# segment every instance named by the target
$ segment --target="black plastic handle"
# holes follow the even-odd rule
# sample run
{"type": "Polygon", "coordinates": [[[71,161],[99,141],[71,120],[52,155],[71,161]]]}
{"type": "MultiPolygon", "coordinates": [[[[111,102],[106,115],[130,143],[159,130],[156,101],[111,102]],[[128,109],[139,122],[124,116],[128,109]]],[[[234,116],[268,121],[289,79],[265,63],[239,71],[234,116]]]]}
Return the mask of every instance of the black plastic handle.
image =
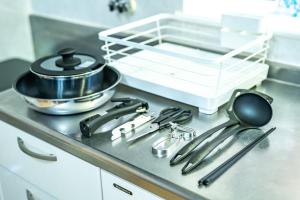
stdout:
{"type": "Polygon", "coordinates": [[[117,109],[115,109],[102,116],[98,115],[96,116],[92,116],[92,119],[90,118],[84,120],[80,122],[80,129],[84,137],[91,137],[92,135],[99,127],[112,120],[123,116],[128,114],[135,113],[139,107],[140,107],[144,104],[140,103],[138,103],[133,105],[117,109]]]}
{"type": "Polygon", "coordinates": [[[17,139],[18,145],[21,151],[26,154],[34,158],[41,159],[39,160],[52,161],[57,161],[57,157],[56,156],[52,154],[46,155],[38,153],[32,151],[26,147],[23,140],[19,137],[17,139]]]}
{"type": "Polygon", "coordinates": [[[180,112],[183,109],[176,107],[171,107],[164,109],[160,112],[159,116],[151,123],[156,123],[160,124],[161,123],[165,120],[169,119],[172,116],[180,112]]]}
{"type": "Polygon", "coordinates": [[[184,159],[189,156],[196,147],[213,134],[223,128],[232,126],[237,124],[239,123],[235,120],[230,120],[228,121],[223,123],[209,130],[198,136],[193,140],[180,149],[172,158],[170,161],[170,165],[172,166],[177,164],[181,162],[184,159]]]}
{"type": "Polygon", "coordinates": [[[81,60],[78,58],[74,57],[75,52],[76,53],[75,49],[70,48],[66,48],[59,51],[58,54],[62,56],[62,58],[57,59],[55,63],[56,65],[57,66],[63,68],[65,70],[75,69],[74,68],[74,67],[80,64],[81,64],[81,60]]]}
{"type": "Polygon", "coordinates": [[[215,138],[212,140],[203,145],[203,146],[193,153],[191,157],[184,167],[182,169],[182,174],[187,174],[194,170],[197,166],[202,163],[202,162],[214,149],[228,138],[231,136],[235,135],[237,133],[242,131],[246,129],[256,129],[258,128],[245,127],[241,126],[228,131],[226,129],[215,138]]]}
{"type": "Polygon", "coordinates": [[[191,110],[182,110],[181,108],[178,112],[173,115],[172,114],[169,118],[165,119],[159,123],[160,127],[161,128],[165,128],[170,126],[170,122],[176,123],[179,124],[183,124],[191,120],[192,118],[192,114],[191,110]]]}
{"type": "Polygon", "coordinates": [[[223,174],[232,166],[245,155],[251,150],[259,143],[269,135],[276,129],[276,127],[272,127],[274,128],[269,129],[266,133],[260,136],[253,141],[241,150],[226,161],[220,165],[208,174],[199,180],[198,183],[199,185],[203,185],[207,186],[214,182],[217,179],[223,174]]]}

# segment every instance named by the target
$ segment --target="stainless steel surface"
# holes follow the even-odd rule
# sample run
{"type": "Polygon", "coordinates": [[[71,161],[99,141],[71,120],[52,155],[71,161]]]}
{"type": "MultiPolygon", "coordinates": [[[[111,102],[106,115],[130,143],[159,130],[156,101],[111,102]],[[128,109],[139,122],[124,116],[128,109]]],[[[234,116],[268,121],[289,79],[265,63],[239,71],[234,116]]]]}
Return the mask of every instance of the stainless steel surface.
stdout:
{"type": "MultiPolygon", "coordinates": [[[[204,198],[213,199],[231,199],[261,200],[270,199],[275,200],[290,199],[300,200],[300,162],[299,158],[300,146],[299,122],[300,106],[300,86],[292,86],[267,80],[257,89],[273,97],[274,101],[272,105],[274,113],[272,120],[263,130],[276,126],[276,132],[265,140],[229,171],[208,188],[198,188],[197,181],[202,177],[241,149],[257,136],[256,132],[242,134],[233,144],[219,155],[195,172],[183,177],[180,172],[182,164],[173,167],[169,166],[169,157],[162,159],[157,158],[151,154],[151,144],[163,135],[168,134],[167,130],[158,132],[133,144],[129,144],[124,141],[110,142],[111,132],[100,132],[89,139],[81,138],[78,124],[80,120],[106,109],[112,105],[107,104],[92,112],[69,116],[48,116],[33,111],[11,90],[2,93],[0,100],[0,113],[1,119],[14,125],[65,150],[147,189],[168,199],[200,199],[204,198]]],[[[119,86],[116,93],[117,97],[131,96],[150,101],[150,112],[155,112],[170,106],[179,106],[193,110],[194,118],[187,126],[194,128],[199,132],[203,132],[227,120],[224,109],[213,115],[198,115],[196,108],[130,88],[119,86]]]]}
{"type": "Polygon", "coordinates": [[[125,135],[125,136],[130,134],[134,134],[138,127],[139,127],[145,124],[151,120],[155,118],[153,117],[155,116],[146,114],[142,114],[138,116],[122,125],[117,127],[112,130],[112,135],[111,140],[114,140],[119,138],[123,135],[125,135]]]}
{"type": "MultiPolygon", "coordinates": [[[[78,113],[89,111],[98,107],[105,103],[114,95],[116,86],[118,85],[121,79],[121,75],[116,69],[105,67],[103,74],[105,76],[102,84],[109,84],[107,88],[88,95],[75,97],[71,98],[61,98],[57,95],[58,98],[43,98],[42,94],[40,98],[40,92],[36,85],[33,84],[36,83],[32,80],[26,81],[26,76],[29,76],[29,72],[21,77],[19,79],[14,85],[14,89],[25,101],[31,108],[40,112],[49,114],[62,115],[78,113]],[[110,73],[105,73],[108,69],[110,73]],[[28,92],[32,90],[34,92],[28,92]],[[108,82],[112,81],[112,83],[108,82]]],[[[59,93],[68,92],[64,90],[67,88],[60,88],[61,90],[55,92],[59,93]]],[[[48,90],[45,87],[44,90],[48,90]]]]}
{"type": "Polygon", "coordinates": [[[151,124],[153,123],[149,124],[148,126],[136,133],[131,137],[127,139],[127,142],[133,142],[143,138],[147,136],[147,135],[152,133],[158,130],[159,130],[159,125],[156,123],[151,124]]]}

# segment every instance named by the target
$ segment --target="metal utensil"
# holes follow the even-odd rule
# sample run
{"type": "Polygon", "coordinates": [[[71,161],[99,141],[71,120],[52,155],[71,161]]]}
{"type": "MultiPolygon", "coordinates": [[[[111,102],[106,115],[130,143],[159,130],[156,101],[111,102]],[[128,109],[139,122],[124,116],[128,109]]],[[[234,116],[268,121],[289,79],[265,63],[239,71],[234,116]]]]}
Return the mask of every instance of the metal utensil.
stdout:
{"type": "Polygon", "coordinates": [[[154,115],[150,115],[142,114],[131,120],[112,130],[112,133],[111,140],[115,140],[121,137],[122,133],[123,135],[132,132],[137,128],[153,119],[154,119],[154,115]]]}
{"type": "Polygon", "coordinates": [[[217,179],[223,174],[232,166],[245,155],[251,150],[264,139],[273,132],[276,128],[277,127],[272,127],[274,128],[269,129],[266,133],[258,137],[253,141],[241,150],[226,161],[220,165],[208,174],[202,178],[198,181],[199,186],[203,185],[207,186],[214,182],[217,179]]]}
{"type": "Polygon", "coordinates": [[[214,149],[228,138],[236,134],[245,130],[252,129],[257,129],[259,128],[249,127],[239,126],[239,127],[232,129],[228,131],[223,132],[217,136],[217,137],[203,145],[203,146],[194,152],[193,153],[188,161],[184,166],[182,169],[182,174],[187,174],[194,170],[197,166],[199,166],[202,162],[214,149]]]}
{"type": "Polygon", "coordinates": [[[172,122],[180,124],[186,123],[192,119],[192,114],[191,110],[185,110],[181,108],[176,108],[173,107],[162,110],[157,118],[147,127],[140,132],[136,133],[134,136],[130,137],[127,141],[129,142],[134,141],[143,137],[158,130],[165,128],[170,126],[169,122],[172,122]]]}
{"type": "Polygon", "coordinates": [[[251,127],[258,127],[269,122],[272,116],[272,111],[271,104],[273,100],[270,96],[259,92],[240,89],[234,91],[228,104],[227,112],[229,116],[229,120],[205,132],[197,137],[192,141],[186,145],[176,153],[170,161],[170,166],[175,165],[179,163],[184,159],[189,156],[196,147],[213,134],[223,128],[228,127],[239,124],[251,127]]]}
{"type": "Polygon", "coordinates": [[[117,98],[110,101],[115,102],[121,102],[123,103],[117,105],[113,108],[111,109],[105,114],[101,116],[97,114],[85,119],[80,122],[80,129],[82,133],[85,137],[91,137],[94,132],[101,126],[106,123],[112,120],[120,117],[126,115],[134,113],[142,113],[147,111],[149,106],[147,102],[138,99],[126,98],[117,98]]]}
{"type": "Polygon", "coordinates": [[[157,157],[162,158],[167,156],[171,154],[181,142],[182,141],[190,141],[196,135],[196,131],[194,129],[171,122],[170,121],[171,128],[171,132],[166,136],[160,138],[152,144],[152,153],[157,157]]]}

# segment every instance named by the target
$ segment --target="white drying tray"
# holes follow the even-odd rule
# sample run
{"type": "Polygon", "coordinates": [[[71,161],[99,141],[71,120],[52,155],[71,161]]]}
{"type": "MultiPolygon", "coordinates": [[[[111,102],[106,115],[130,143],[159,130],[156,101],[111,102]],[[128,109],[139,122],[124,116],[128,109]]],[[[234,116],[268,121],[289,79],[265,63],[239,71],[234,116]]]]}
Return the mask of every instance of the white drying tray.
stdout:
{"type": "MultiPolygon", "coordinates": [[[[228,69],[225,67],[221,69],[222,77],[222,82],[216,93],[215,88],[215,83],[219,73],[219,65],[209,66],[204,64],[192,62],[179,58],[170,57],[166,55],[144,50],[126,57],[121,58],[109,64],[115,67],[123,74],[122,83],[130,86],[139,89],[152,93],[199,107],[199,111],[207,114],[211,114],[217,111],[218,107],[226,102],[229,98],[233,90],[237,88],[242,88],[247,89],[259,84],[266,78],[268,70],[268,65],[259,63],[252,64],[250,61],[246,61],[244,66],[238,66],[228,69]],[[178,67],[174,68],[175,64],[178,67]]],[[[221,55],[209,52],[181,46],[169,43],[164,43],[155,46],[160,49],[180,52],[184,54],[194,55],[214,59],[218,59],[221,55]]],[[[238,58],[230,58],[224,66],[229,66],[233,63],[237,62],[238,58]]]]}
{"type": "MultiPolygon", "coordinates": [[[[221,39],[216,39],[216,37],[221,35],[222,28],[213,30],[199,21],[181,16],[161,14],[104,31],[99,33],[99,39],[106,42],[101,48],[107,53],[104,57],[109,65],[113,66],[120,70],[123,75],[123,84],[178,101],[193,105],[198,107],[200,112],[211,114],[217,111],[217,108],[228,101],[233,90],[237,88],[242,88],[247,89],[259,84],[266,78],[268,70],[268,66],[264,63],[269,45],[270,34],[259,34],[254,37],[253,41],[248,41],[240,47],[231,50],[222,46],[221,39]],[[199,50],[208,47],[226,53],[220,54],[199,50]]],[[[248,35],[241,31],[240,38],[248,35]]]]}

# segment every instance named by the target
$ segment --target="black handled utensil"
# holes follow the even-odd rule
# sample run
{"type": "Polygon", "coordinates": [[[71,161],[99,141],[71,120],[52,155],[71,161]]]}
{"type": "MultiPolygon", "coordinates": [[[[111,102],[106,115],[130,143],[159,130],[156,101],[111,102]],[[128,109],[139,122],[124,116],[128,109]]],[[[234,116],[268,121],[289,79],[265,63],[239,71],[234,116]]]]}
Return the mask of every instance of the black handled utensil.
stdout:
{"type": "Polygon", "coordinates": [[[118,99],[113,99],[110,101],[115,102],[122,102],[122,103],[107,111],[106,115],[101,116],[98,114],[95,115],[81,121],[80,124],[80,129],[82,133],[85,137],[91,137],[92,135],[99,127],[112,120],[123,116],[126,115],[137,112],[146,112],[148,108],[148,103],[138,99],[126,98],[116,98],[118,99]]]}
{"type": "Polygon", "coordinates": [[[241,89],[236,89],[233,93],[229,101],[227,111],[230,119],[226,122],[219,125],[209,130],[195,138],[194,140],[187,144],[181,149],[176,153],[170,161],[170,166],[175,165],[179,163],[184,159],[189,156],[196,147],[213,134],[218,131],[224,128],[239,124],[252,127],[259,127],[269,122],[272,116],[272,109],[270,104],[272,103],[273,99],[269,96],[265,94],[254,91],[252,91],[241,89]]]}
{"type": "Polygon", "coordinates": [[[234,135],[247,129],[256,129],[258,128],[245,127],[241,126],[236,128],[228,130],[229,131],[224,130],[224,134],[223,132],[218,135],[217,137],[210,141],[205,144],[191,155],[191,157],[182,169],[182,174],[187,174],[194,170],[197,166],[199,166],[202,162],[214,149],[228,138],[234,135]]]}
{"type": "Polygon", "coordinates": [[[198,181],[199,186],[203,185],[207,186],[214,182],[217,179],[223,174],[232,166],[245,155],[251,150],[259,143],[269,135],[276,129],[276,127],[272,127],[274,128],[269,129],[266,133],[258,137],[252,142],[245,147],[240,151],[226,161],[216,168],[211,172],[202,178],[198,181]]]}

